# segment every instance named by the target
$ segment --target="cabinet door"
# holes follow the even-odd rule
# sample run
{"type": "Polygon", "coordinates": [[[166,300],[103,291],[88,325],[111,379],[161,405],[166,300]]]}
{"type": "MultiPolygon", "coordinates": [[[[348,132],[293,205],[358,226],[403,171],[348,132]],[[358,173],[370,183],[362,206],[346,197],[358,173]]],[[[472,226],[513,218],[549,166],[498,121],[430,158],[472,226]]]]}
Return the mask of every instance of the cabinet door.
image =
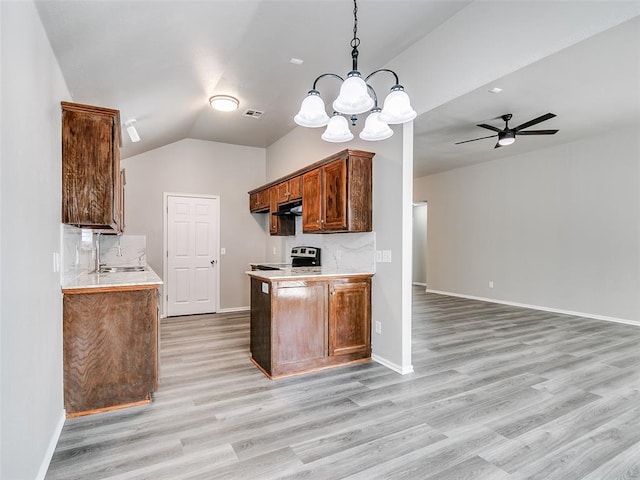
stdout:
{"type": "Polygon", "coordinates": [[[322,196],[323,202],[323,218],[322,229],[326,231],[342,231],[346,230],[348,226],[347,220],[347,172],[346,159],[341,159],[322,167],[323,175],[323,192],[322,196]]]}
{"type": "Polygon", "coordinates": [[[271,213],[277,211],[277,191],[275,187],[271,187],[269,190],[270,206],[269,213],[270,235],[278,235],[278,226],[279,226],[278,222],[279,218],[271,213]]]}
{"type": "Polygon", "coordinates": [[[293,178],[288,181],[289,185],[289,200],[291,201],[298,200],[302,198],[302,175],[297,177],[293,178]]]}
{"type": "Polygon", "coordinates": [[[255,213],[256,212],[264,212],[269,210],[270,202],[269,193],[269,189],[265,189],[250,194],[250,211],[255,213]]]}
{"type": "Polygon", "coordinates": [[[369,356],[371,351],[370,326],[371,322],[370,309],[370,280],[335,280],[330,283],[329,310],[329,355],[334,356],[361,352],[369,356]]]}
{"type": "Polygon", "coordinates": [[[303,175],[302,215],[302,227],[304,233],[317,232],[322,230],[322,210],[321,191],[322,193],[321,183],[322,173],[320,167],[303,175]]]}
{"type": "Polygon", "coordinates": [[[120,218],[122,208],[120,202],[120,161],[119,157],[120,131],[119,111],[98,107],[62,102],[62,215],[63,223],[92,228],[111,229],[117,232],[121,231],[120,218]]]}
{"type": "Polygon", "coordinates": [[[142,401],[148,398],[149,393],[155,389],[157,382],[157,289],[81,294],[64,294],[63,301],[64,400],[67,415],[142,401]]]}
{"type": "Polygon", "coordinates": [[[274,374],[282,373],[286,368],[277,369],[288,364],[299,364],[304,361],[308,367],[315,360],[326,358],[327,345],[326,324],[327,283],[321,282],[312,283],[298,282],[291,282],[291,285],[280,285],[274,288],[272,292],[274,299],[272,303],[272,370],[274,374]]]}
{"type": "Polygon", "coordinates": [[[287,180],[275,186],[277,201],[278,204],[285,203],[289,201],[289,195],[290,197],[289,188],[289,184],[287,180]]]}
{"type": "Polygon", "coordinates": [[[283,217],[274,215],[272,213],[278,211],[278,197],[277,186],[273,186],[269,190],[270,205],[269,212],[270,234],[279,236],[294,235],[295,233],[295,222],[293,216],[287,216],[283,217]]]}

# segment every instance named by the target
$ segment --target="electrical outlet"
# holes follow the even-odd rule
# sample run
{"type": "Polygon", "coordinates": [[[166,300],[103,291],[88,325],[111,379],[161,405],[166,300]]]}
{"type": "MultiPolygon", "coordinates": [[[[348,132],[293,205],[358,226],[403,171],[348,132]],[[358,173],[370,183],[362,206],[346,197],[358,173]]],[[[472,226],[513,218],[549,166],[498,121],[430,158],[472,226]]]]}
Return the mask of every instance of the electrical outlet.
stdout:
{"type": "Polygon", "coordinates": [[[381,263],[383,260],[383,258],[382,251],[378,250],[376,252],[376,261],[377,263],[381,263]]]}
{"type": "Polygon", "coordinates": [[[384,250],[382,253],[382,261],[385,263],[391,263],[391,250],[384,250]]]}
{"type": "Polygon", "coordinates": [[[273,255],[277,255],[277,248],[275,247],[273,247],[273,255]]]}
{"type": "Polygon", "coordinates": [[[492,289],[493,287],[494,289],[494,283],[493,281],[489,281],[488,283],[488,287],[492,289]]]}
{"type": "Polygon", "coordinates": [[[375,324],[375,333],[377,334],[381,334],[381,323],[380,321],[376,321],[375,324]]]}

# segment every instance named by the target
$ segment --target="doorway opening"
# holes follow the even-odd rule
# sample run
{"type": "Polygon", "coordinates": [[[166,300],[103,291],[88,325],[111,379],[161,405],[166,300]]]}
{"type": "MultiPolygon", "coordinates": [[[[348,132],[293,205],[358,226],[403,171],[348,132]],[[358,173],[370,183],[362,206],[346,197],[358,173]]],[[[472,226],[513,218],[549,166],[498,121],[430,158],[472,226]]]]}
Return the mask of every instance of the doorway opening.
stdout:
{"type": "Polygon", "coordinates": [[[427,201],[422,201],[413,203],[413,234],[412,269],[412,284],[427,288],[427,207],[427,201]]]}

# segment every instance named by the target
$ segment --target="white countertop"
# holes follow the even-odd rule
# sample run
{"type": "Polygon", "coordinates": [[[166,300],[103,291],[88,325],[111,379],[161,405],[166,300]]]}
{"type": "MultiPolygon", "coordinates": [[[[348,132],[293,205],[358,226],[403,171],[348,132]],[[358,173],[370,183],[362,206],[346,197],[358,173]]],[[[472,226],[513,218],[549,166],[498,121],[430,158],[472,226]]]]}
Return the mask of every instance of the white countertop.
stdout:
{"type": "Polygon", "coordinates": [[[151,268],[147,266],[145,271],[139,272],[107,273],[86,273],[74,274],[72,273],[64,275],[62,283],[62,290],[70,289],[127,287],[149,285],[162,285],[163,281],[151,268]]]}
{"type": "Polygon", "coordinates": [[[244,272],[249,276],[269,281],[293,279],[293,280],[314,277],[340,277],[358,275],[372,275],[375,273],[358,270],[354,270],[346,268],[333,268],[319,266],[321,267],[285,267],[279,270],[258,270],[244,272]]]}

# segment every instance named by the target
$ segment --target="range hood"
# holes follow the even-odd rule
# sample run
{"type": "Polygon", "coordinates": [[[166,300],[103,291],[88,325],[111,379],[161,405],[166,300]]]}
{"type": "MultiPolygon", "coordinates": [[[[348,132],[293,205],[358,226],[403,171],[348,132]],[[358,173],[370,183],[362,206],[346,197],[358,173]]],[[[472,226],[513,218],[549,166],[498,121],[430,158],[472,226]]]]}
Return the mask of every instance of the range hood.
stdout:
{"type": "Polygon", "coordinates": [[[300,216],[302,213],[302,200],[296,201],[281,205],[278,207],[278,211],[272,213],[272,215],[279,216],[300,216]]]}

